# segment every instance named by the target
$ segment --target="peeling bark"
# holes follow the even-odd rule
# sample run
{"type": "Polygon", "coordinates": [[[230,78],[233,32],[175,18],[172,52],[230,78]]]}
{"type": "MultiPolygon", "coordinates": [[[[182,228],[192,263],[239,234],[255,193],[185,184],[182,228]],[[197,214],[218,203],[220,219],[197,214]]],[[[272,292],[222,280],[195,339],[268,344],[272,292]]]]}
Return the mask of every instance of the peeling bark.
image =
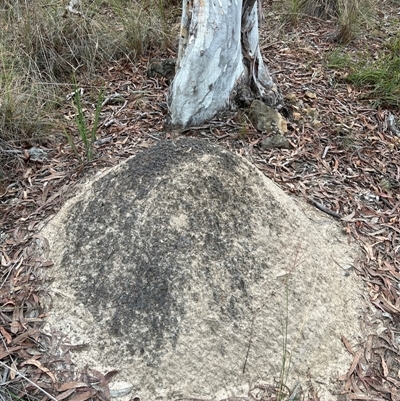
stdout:
{"type": "Polygon", "coordinates": [[[258,9],[256,0],[183,0],[180,40],[177,65],[177,72],[171,87],[169,101],[170,123],[175,126],[187,127],[201,124],[228,106],[233,93],[238,85],[247,87],[254,97],[261,99],[271,106],[275,105],[280,99],[279,92],[263,62],[259,46],[258,23],[258,9]]]}

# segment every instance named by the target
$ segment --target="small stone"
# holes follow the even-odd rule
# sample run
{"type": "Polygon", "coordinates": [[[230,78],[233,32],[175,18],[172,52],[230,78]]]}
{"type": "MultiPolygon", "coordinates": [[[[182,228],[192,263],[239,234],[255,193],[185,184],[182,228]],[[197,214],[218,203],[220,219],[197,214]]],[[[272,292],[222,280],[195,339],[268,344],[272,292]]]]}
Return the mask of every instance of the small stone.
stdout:
{"type": "Polygon", "coordinates": [[[309,98],[310,99],[317,99],[317,95],[314,93],[310,91],[306,91],[305,93],[305,97],[309,98]]]}
{"type": "Polygon", "coordinates": [[[306,108],[305,111],[306,115],[312,119],[314,120],[317,119],[318,115],[317,109],[315,108],[306,108]]]}
{"type": "Polygon", "coordinates": [[[157,76],[161,76],[166,78],[169,79],[173,79],[173,78],[175,74],[176,60],[174,59],[165,59],[167,60],[160,61],[156,61],[152,60],[147,70],[147,75],[152,78],[157,76]]]}
{"type": "Polygon", "coordinates": [[[264,149],[271,149],[275,148],[280,149],[292,149],[293,147],[289,141],[288,139],[281,135],[274,135],[265,139],[261,142],[261,148],[264,149]]]}
{"type": "Polygon", "coordinates": [[[263,132],[272,132],[283,135],[287,132],[287,123],[285,119],[281,115],[281,114],[261,101],[259,100],[254,100],[250,107],[249,117],[251,121],[257,130],[263,132]]]}
{"type": "Polygon", "coordinates": [[[126,395],[130,393],[133,387],[130,383],[123,381],[117,381],[119,382],[114,382],[109,385],[110,391],[110,395],[112,398],[121,397],[126,395]]]}
{"type": "Polygon", "coordinates": [[[295,121],[299,121],[302,117],[301,113],[295,112],[293,112],[293,118],[295,121]]]}
{"type": "Polygon", "coordinates": [[[31,159],[31,160],[36,161],[42,161],[47,159],[47,152],[42,149],[34,147],[33,147],[28,150],[28,152],[31,159]]]}
{"type": "Polygon", "coordinates": [[[295,103],[298,100],[296,94],[292,92],[289,93],[284,96],[285,100],[287,100],[287,101],[295,103]]]}

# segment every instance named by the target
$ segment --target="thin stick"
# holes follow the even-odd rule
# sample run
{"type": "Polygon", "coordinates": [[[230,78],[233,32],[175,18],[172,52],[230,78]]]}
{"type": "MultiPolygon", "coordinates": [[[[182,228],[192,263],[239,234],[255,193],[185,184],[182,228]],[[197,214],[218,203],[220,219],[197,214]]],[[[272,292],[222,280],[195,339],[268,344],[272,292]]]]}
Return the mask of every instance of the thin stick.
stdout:
{"type": "Polygon", "coordinates": [[[324,212],[336,218],[341,218],[341,215],[334,211],[326,207],[322,204],[313,199],[314,198],[309,197],[308,199],[319,209],[324,212]]]}
{"type": "Polygon", "coordinates": [[[12,371],[24,379],[39,390],[40,391],[52,400],[54,401],[58,401],[57,399],[43,389],[35,383],[28,378],[23,375],[19,372],[11,367],[0,361],[0,365],[12,371]]]}
{"type": "Polygon", "coordinates": [[[247,350],[242,373],[245,374],[249,355],[252,344],[254,327],[255,315],[252,320],[251,325],[250,337],[247,350]]]}

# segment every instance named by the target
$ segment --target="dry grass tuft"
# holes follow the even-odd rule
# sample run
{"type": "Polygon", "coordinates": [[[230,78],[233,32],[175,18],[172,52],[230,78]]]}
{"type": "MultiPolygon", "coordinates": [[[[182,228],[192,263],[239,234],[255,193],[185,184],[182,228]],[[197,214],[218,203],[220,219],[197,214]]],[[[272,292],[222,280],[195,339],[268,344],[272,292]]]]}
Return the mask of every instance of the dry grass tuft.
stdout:
{"type": "Polygon", "coordinates": [[[341,44],[347,44],[357,36],[360,31],[361,27],[368,23],[377,3],[377,0],[287,0],[285,7],[289,10],[290,20],[293,23],[297,23],[298,17],[303,14],[324,19],[334,19],[337,23],[337,33],[334,39],[341,44]]]}
{"type": "Polygon", "coordinates": [[[339,2],[342,0],[300,0],[300,8],[303,13],[320,18],[324,18],[325,19],[338,16],[339,2]]]}
{"type": "Polygon", "coordinates": [[[0,139],[18,144],[39,140],[49,134],[51,127],[59,124],[60,118],[57,114],[61,96],[72,83],[72,76],[92,76],[99,65],[125,57],[132,61],[154,48],[161,49],[170,46],[173,37],[171,25],[179,9],[171,7],[173,0],[111,0],[107,1],[97,0],[71,0],[65,8],[65,2],[49,2],[45,0],[5,0],[0,6],[0,91],[2,95],[0,102],[0,139]]]}

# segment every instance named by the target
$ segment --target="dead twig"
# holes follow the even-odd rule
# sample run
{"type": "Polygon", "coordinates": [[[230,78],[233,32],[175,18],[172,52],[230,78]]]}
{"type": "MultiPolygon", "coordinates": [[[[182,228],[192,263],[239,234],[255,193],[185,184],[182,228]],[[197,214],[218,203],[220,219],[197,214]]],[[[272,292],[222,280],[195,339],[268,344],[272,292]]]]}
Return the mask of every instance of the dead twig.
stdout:
{"type": "Polygon", "coordinates": [[[321,203],[316,201],[316,200],[311,197],[309,197],[310,202],[313,204],[320,210],[327,214],[340,219],[341,217],[342,216],[338,213],[328,208],[321,203]]]}
{"type": "Polygon", "coordinates": [[[7,365],[1,361],[0,360],[0,365],[9,370],[12,371],[26,381],[36,388],[46,396],[52,400],[53,401],[58,401],[57,399],[50,394],[35,383],[21,373],[17,370],[7,365]]]}

